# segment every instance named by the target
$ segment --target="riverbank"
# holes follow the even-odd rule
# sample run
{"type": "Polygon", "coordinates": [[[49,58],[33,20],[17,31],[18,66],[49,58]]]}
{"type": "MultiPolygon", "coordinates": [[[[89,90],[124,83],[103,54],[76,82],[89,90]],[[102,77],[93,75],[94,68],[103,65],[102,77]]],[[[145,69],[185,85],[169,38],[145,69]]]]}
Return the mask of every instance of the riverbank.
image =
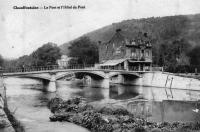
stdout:
{"type": "Polygon", "coordinates": [[[146,119],[137,117],[133,114],[126,110],[125,108],[114,105],[102,104],[98,106],[98,104],[93,105],[89,103],[87,103],[83,100],[80,98],[75,98],[65,101],[60,98],[53,98],[49,103],[49,107],[51,111],[54,115],[50,116],[50,120],[54,122],[57,121],[65,121],[73,123],[79,125],[88,129],[93,132],[127,132],[127,131],[132,132],[181,132],[185,131],[190,132],[195,132],[200,130],[200,123],[196,122],[197,123],[186,123],[176,122],[172,123],[166,122],[159,122],[161,123],[147,121],[146,119]]]}
{"type": "Polygon", "coordinates": [[[4,84],[3,83],[3,78],[0,78],[0,132],[24,132],[24,129],[20,122],[15,118],[12,112],[8,109],[7,98],[4,84]]]}
{"type": "MultiPolygon", "coordinates": [[[[4,107],[4,102],[2,96],[0,96],[0,132],[15,132],[15,131],[12,125],[12,124],[9,119],[12,119],[8,117],[11,117],[10,114],[7,113],[9,112],[7,108],[4,107]]],[[[20,132],[18,131],[17,131],[16,132],[20,132]]]]}
{"type": "Polygon", "coordinates": [[[10,122],[12,126],[15,131],[16,132],[25,132],[24,127],[14,116],[13,114],[15,113],[11,113],[9,109],[8,108],[4,108],[4,110],[8,118],[8,119],[10,122]]]}

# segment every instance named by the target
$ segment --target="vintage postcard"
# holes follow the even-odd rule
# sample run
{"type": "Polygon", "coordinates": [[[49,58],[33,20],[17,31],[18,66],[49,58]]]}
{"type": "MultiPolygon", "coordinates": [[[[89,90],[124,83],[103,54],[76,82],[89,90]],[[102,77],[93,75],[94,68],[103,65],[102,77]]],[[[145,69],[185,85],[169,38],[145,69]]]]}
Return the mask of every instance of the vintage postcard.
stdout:
{"type": "Polygon", "coordinates": [[[200,10],[200,0],[0,0],[0,132],[121,132],[195,132],[200,131],[200,10]]]}

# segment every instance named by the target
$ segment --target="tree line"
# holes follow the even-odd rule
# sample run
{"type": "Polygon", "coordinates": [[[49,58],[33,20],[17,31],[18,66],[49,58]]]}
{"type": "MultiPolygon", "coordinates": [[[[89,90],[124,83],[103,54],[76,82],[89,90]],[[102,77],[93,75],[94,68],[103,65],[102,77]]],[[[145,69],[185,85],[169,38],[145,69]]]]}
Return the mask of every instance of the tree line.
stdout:
{"type": "MultiPolygon", "coordinates": [[[[194,46],[192,47],[187,40],[188,39],[182,38],[176,39],[175,37],[174,39],[164,41],[160,42],[160,43],[159,47],[153,47],[153,65],[158,66],[163,66],[165,71],[172,72],[194,72],[196,67],[200,72],[200,46],[194,46]]],[[[13,60],[7,60],[0,56],[0,66],[3,67],[10,68],[14,68],[40,66],[44,66],[57,65],[57,60],[60,59],[60,58],[62,54],[60,49],[56,44],[52,43],[47,43],[42,46],[33,52],[29,55],[25,55],[17,59],[13,60]]],[[[98,49],[98,45],[95,41],[91,41],[89,37],[82,37],[70,43],[69,49],[68,56],[72,58],[69,63],[69,65],[83,65],[94,64],[99,62],[98,49]]]]}
{"type": "MultiPolygon", "coordinates": [[[[29,55],[25,55],[20,57],[16,59],[11,60],[3,59],[2,55],[1,57],[0,55],[0,66],[5,68],[8,69],[23,68],[27,68],[43,66],[45,67],[46,66],[58,65],[56,61],[62,57],[60,56],[64,53],[61,53],[61,49],[55,44],[50,42],[46,44],[45,44],[34,51],[29,55]]],[[[98,63],[98,47],[96,43],[92,41],[87,37],[81,37],[81,38],[77,40],[72,42],[69,47],[69,51],[68,56],[72,58],[69,63],[69,65],[85,65],[98,63]]]]}
{"type": "Polygon", "coordinates": [[[29,55],[25,55],[16,59],[9,60],[7,59],[2,59],[4,58],[0,57],[0,63],[1,67],[3,67],[7,69],[24,68],[35,67],[40,66],[57,65],[57,64],[56,60],[60,58],[61,56],[60,48],[56,45],[56,44],[48,42],[50,43],[45,44],[29,55]]]}

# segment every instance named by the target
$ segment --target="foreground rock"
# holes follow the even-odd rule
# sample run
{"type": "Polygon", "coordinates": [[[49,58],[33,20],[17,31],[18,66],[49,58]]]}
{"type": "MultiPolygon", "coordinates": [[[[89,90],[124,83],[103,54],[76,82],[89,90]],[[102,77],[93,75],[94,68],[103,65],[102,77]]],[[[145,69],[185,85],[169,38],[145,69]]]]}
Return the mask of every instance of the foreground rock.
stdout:
{"type": "Polygon", "coordinates": [[[181,122],[167,123],[168,122],[161,123],[149,122],[144,119],[133,117],[135,116],[126,110],[127,109],[121,108],[117,108],[114,106],[102,106],[98,108],[92,106],[92,105],[88,104],[80,98],[75,98],[65,101],[59,98],[53,98],[49,103],[49,107],[50,109],[53,114],[50,118],[51,121],[66,121],[74,123],[86,128],[92,131],[93,132],[150,132],[183,132],[181,131],[194,132],[200,130],[200,123],[179,123],[181,122]]]}

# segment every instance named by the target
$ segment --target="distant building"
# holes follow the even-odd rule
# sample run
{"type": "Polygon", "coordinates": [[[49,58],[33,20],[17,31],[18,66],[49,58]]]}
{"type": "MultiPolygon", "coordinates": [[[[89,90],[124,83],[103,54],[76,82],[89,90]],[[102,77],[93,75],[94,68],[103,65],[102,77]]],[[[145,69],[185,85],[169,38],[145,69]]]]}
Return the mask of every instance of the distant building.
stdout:
{"type": "Polygon", "coordinates": [[[103,68],[123,69],[128,70],[141,70],[139,71],[147,70],[151,70],[152,60],[152,46],[149,38],[147,34],[148,33],[138,33],[138,36],[134,38],[130,38],[126,37],[121,33],[121,29],[117,29],[115,34],[114,35],[108,42],[104,43],[99,42],[99,55],[100,67],[103,68]]]}
{"type": "Polygon", "coordinates": [[[57,60],[57,63],[60,68],[65,68],[69,65],[69,61],[72,59],[66,55],[62,55],[61,58],[62,59],[57,60]]]}

